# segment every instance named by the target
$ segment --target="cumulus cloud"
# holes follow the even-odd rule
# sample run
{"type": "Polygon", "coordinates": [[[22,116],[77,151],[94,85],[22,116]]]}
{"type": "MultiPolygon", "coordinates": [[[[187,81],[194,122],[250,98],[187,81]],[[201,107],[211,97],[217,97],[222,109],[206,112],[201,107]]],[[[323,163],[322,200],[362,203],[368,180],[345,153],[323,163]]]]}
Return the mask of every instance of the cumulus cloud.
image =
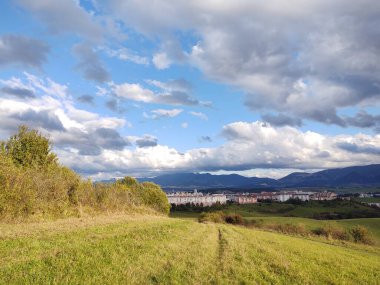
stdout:
{"type": "Polygon", "coordinates": [[[46,61],[47,55],[50,50],[49,46],[42,41],[31,38],[25,36],[17,35],[2,35],[0,38],[0,66],[3,66],[11,64],[17,64],[22,66],[41,67],[44,62],[46,61]]]}
{"type": "Polygon", "coordinates": [[[169,58],[167,54],[163,52],[159,52],[159,53],[154,54],[152,61],[156,68],[159,69],[165,69],[169,68],[172,62],[169,58]]]}
{"type": "Polygon", "coordinates": [[[302,125],[302,120],[298,118],[285,115],[286,114],[271,115],[273,114],[266,114],[262,116],[263,120],[269,123],[274,126],[287,126],[285,125],[294,126],[298,126],[298,127],[302,125]]]}
{"type": "Polygon", "coordinates": [[[26,111],[12,114],[10,117],[14,118],[23,123],[33,127],[41,127],[47,130],[54,130],[63,131],[65,130],[62,124],[62,123],[56,114],[51,110],[46,110],[36,111],[32,109],[27,109],[26,111]]]}
{"type": "MultiPolygon", "coordinates": [[[[196,1],[177,1],[173,3],[167,0],[159,0],[153,5],[145,1],[121,3],[117,1],[110,1],[111,10],[118,18],[142,33],[150,37],[160,35],[163,43],[176,37],[179,31],[186,34],[196,35],[192,48],[184,52],[187,62],[198,68],[211,79],[237,87],[246,92],[245,103],[250,109],[264,113],[275,111],[288,114],[292,117],[345,126],[345,121],[338,113],[342,108],[364,104],[380,104],[380,47],[379,42],[380,34],[378,13],[374,12],[380,9],[380,3],[375,0],[366,0],[362,2],[349,2],[342,0],[332,2],[315,0],[309,1],[294,0],[286,3],[280,0],[260,1],[251,1],[241,0],[223,3],[196,1]]],[[[160,54],[169,54],[163,48],[160,54]]],[[[168,67],[164,60],[161,68],[168,67]]]]}
{"type": "Polygon", "coordinates": [[[98,56],[94,51],[89,44],[83,43],[74,45],[73,50],[76,56],[79,58],[79,62],[76,67],[78,69],[81,71],[86,79],[95,81],[99,83],[103,83],[109,80],[110,75],[100,60],[98,56]]]}
{"type": "Polygon", "coordinates": [[[101,26],[93,19],[94,17],[79,5],[79,1],[71,1],[59,0],[55,1],[37,0],[32,1],[24,0],[15,0],[22,7],[31,12],[31,14],[47,25],[49,31],[56,34],[69,32],[83,36],[88,38],[97,40],[102,36],[104,32],[101,26]]]}
{"type": "Polygon", "coordinates": [[[171,105],[197,105],[202,103],[197,100],[190,95],[190,90],[189,83],[184,80],[175,80],[167,82],[163,82],[152,80],[148,80],[147,82],[155,87],[160,88],[159,92],[155,92],[150,89],[145,88],[139,84],[124,83],[122,84],[111,84],[111,88],[114,95],[120,98],[131,100],[139,102],[150,103],[164,104],[171,105]]]}
{"type": "Polygon", "coordinates": [[[352,117],[346,117],[345,120],[346,124],[357,127],[364,128],[372,128],[376,129],[380,127],[380,115],[375,115],[369,114],[363,110],[359,112],[354,116],[352,117]]]}
{"type": "Polygon", "coordinates": [[[72,129],[68,132],[57,134],[53,137],[53,141],[58,147],[65,148],[74,148],[77,152],[78,155],[89,156],[97,156],[101,154],[104,150],[123,150],[125,147],[130,145],[130,143],[127,139],[122,137],[117,130],[110,128],[103,128],[99,128],[91,129],[87,131],[83,131],[79,129],[72,129]]]}
{"type": "Polygon", "coordinates": [[[25,79],[17,78],[13,78],[9,80],[2,80],[1,83],[10,86],[22,86],[32,91],[35,96],[26,100],[21,96],[0,97],[0,120],[2,124],[0,131],[0,137],[5,138],[16,131],[19,125],[24,124],[38,129],[45,133],[48,133],[57,149],[68,149],[80,155],[100,155],[104,149],[119,151],[130,145],[129,140],[125,137],[121,136],[117,129],[129,125],[126,120],[113,117],[106,117],[90,112],[76,108],[67,87],[55,82],[50,79],[41,79],[31,74],[25,73],[25,79]]]}
{"type": "Polygon", "coordinates": [[[379,155],[380,155],[380,146],[376,145],[366,144],[361,144],[361,145],[354,142],[341,142],[337,143],[337,146],[342,149],[349,152],[356,153],[379,155]]]}
{"type": "Polygon", "coordinates": [[[158,145],[158,139],[156,137],[149,135],[144,135],[144,136],[135,140],[136,145],[140,148],[149,147],[154,147],[158,145]]]}
{"type": "Polygon", "coordinates": [[[2,93],[8,95],[15,96],[21,98],[27,99],[28,98],[35,98],[35,96],[32,90],[26,88],[20,87],[22,88],[15,87],[5,86],[0,89],[1,94],[2,93]]]}
{"type": "Polygon", "coordinates": [[[380,148],[380,136],[360,135],[348,136],[350,135],[328,136],[308,131],[303,132],[292,127],[274,127],[264,122],[234,122],[223,127],[222,134],[227,140],[225,144],[214,148],[197,148],[182,152],[167,146],[158,145],[147,148],[127,149],[120,151],[105,150],[99,156],[77,160],[71,152],[65,152],[64,158],[67,164],[90,175],[107,174],[111,176],[117,173],[129,172],[138,175],[163,172],[200,171],[245,171],[256,168],[263,169],[315,169],[341,167],[352,165],[363,165],[378,162],[376,148],[380,148]],[[359,151],[341,148],[346,143],[353,143],[358,146],[359,151]]]}

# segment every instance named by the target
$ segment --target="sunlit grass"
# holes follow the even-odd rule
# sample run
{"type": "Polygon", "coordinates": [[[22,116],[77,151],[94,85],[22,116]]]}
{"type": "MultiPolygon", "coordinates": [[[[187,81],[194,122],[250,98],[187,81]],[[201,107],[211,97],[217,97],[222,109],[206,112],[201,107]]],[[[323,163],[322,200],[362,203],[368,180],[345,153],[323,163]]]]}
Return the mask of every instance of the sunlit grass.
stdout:
{"type": "Polygon", "coordinates": [[[344,247],[268,232],[227,225],[213,224],[200,224],[192,221],[151,216],[134,216],[113,215],[82,219],[71,219],[35,224],[0,225],[0,284],[7,284],[376,284],[379,277],[380,255],[370,250],[344,247]]]}

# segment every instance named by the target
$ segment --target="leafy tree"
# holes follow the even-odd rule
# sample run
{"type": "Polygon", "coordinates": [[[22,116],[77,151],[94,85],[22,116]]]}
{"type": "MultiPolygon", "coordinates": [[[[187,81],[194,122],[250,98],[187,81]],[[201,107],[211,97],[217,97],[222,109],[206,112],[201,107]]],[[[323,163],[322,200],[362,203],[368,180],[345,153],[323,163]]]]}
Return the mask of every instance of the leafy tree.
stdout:
{"type": "Polygon", "coordinates": [[[127,176],[125,177],[120,180],[117,181],[123,185],[124,185],[131,187],[137,187],[139,184],[137,180],[137,179],[134,178],[129,176],[127,176]]]}
{"type": "Polygon", "coordinates": [[[39,168],[57,164],[57,156],[51,152],[52,146],[50,140],[42,135],[39,131],[35,130],[31,130],[26,126],[20,126],[17,134],[13,135],[8,141],[2,143],[2,148],[8,156],[10,156],[13,162],[16,166],[27,167],[34,167],[39,168]]]}
{"type": "Polygon", "coordinates": [[[140,195],[144,204],[148,206],[152,207],[161,212],[167,214],[169,214],[170,210],[170,205],[169,203],[166,195],[159,185],[156,184],[151,182],[144,182],[140,184],[142,186],[142,190],[140,193],[140,195]]]}

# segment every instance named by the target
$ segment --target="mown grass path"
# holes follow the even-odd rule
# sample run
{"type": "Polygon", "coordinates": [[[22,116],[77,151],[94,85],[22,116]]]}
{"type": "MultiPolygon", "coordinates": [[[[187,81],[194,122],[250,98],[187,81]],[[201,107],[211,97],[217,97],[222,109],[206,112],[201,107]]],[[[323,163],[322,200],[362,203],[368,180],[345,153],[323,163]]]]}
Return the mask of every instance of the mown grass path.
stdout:
{"type": "Polygon", "coordinates": [[[375,251],[346,248],[274,233],[247,229],[234,226],[210,224],[201,224],[191,221],[158,217],[103,216],[91,219],[71,219],[39,224],[0,225],[0,284],[379,284],[380,255],[375,251]]]}

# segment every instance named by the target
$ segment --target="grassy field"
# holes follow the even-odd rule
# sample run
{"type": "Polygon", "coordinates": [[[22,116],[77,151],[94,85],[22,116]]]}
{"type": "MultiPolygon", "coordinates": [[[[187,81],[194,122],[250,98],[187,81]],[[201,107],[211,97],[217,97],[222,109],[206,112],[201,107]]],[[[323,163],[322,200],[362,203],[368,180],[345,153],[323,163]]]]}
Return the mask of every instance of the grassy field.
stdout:
{"type": "Polygon", "coordinates": [[[327,213],[338,213],[345,214],[362,212],[371,213],[379,215],[380,211],[376,209],[358,203],[347,201],[342,201],[320,202],[315,201],[299,205],[283,203],[263,203],[240,205],[232,204],[225,209],[226,212],[237,213],[245,217],[253,216],[257,217],[262,216],[289,216],[298,217],[313,218],[316,214],[327,213]]]}
{"type": "Polygon", "coordinates": [[[250,217],[246,219],[254,219],[258,222],[264,224],[278,223],[279,224],[303,224],[309,230],[314,230],[318,228],[322,227],[327,224],[335,224],[339,225],[344,228],[350,229],[357,225],[361,225],[366,227],[370,232],[375,240],[376,244],[380,247],[380,218],[374,218],[352,219],[348,219],[332,221],[328,220],[328,221],[324,220],[324,221],[305,218],[293,217],[260,217],[256,218],[254,217],[250,217]]]}
{"type": "MultiPolygon", "coordinates": [[[[236,205],[237,204],[230,205],[223,209],[224,212],[230,214],[239,214],[247,220],[255,220],[262,225],[277,223],[278,224],[302,224],[309,230],[314,230],[330,223],[339,225],[346,229],[350,229],[357,225],[365,226],[370,232],[373,237],[376,244],[380,247],[380,218],[341,219],[332,221],[328,220],[317,220],[311,218],[314,213],[327,212],[347,212],[354,209],[369,209],[367,207],[355,204],[353,205],[346,203],[338,207],[334,207],[327,205],[318,205],[318,204],[311,206],[286,204],[282,203],[273,203],[269,204],[263,203],[262,204],[236,205]]],[[[186,219],[196,220],[200,213],[198,212],[183,211],[181,212],[171,212],[171,217],[186,219]]]]}
{"type": "Polygon", "coordinates": [[[70,219],[34,224],[0,225],[0,284],[378,284],[380,263],[380,255],[374,247],[366,246],[341,246],[268,232],[221,224],[200,224],[190,220],[148,216],[117,216],[113,215],[82,219],[70,219]]]}
{"type": "Polygon", "coordinates": [[[380,197],[369,197],[367,198],[356,198],[355,200],[359,202],[375,203],[380,203],[380,197]]]}

